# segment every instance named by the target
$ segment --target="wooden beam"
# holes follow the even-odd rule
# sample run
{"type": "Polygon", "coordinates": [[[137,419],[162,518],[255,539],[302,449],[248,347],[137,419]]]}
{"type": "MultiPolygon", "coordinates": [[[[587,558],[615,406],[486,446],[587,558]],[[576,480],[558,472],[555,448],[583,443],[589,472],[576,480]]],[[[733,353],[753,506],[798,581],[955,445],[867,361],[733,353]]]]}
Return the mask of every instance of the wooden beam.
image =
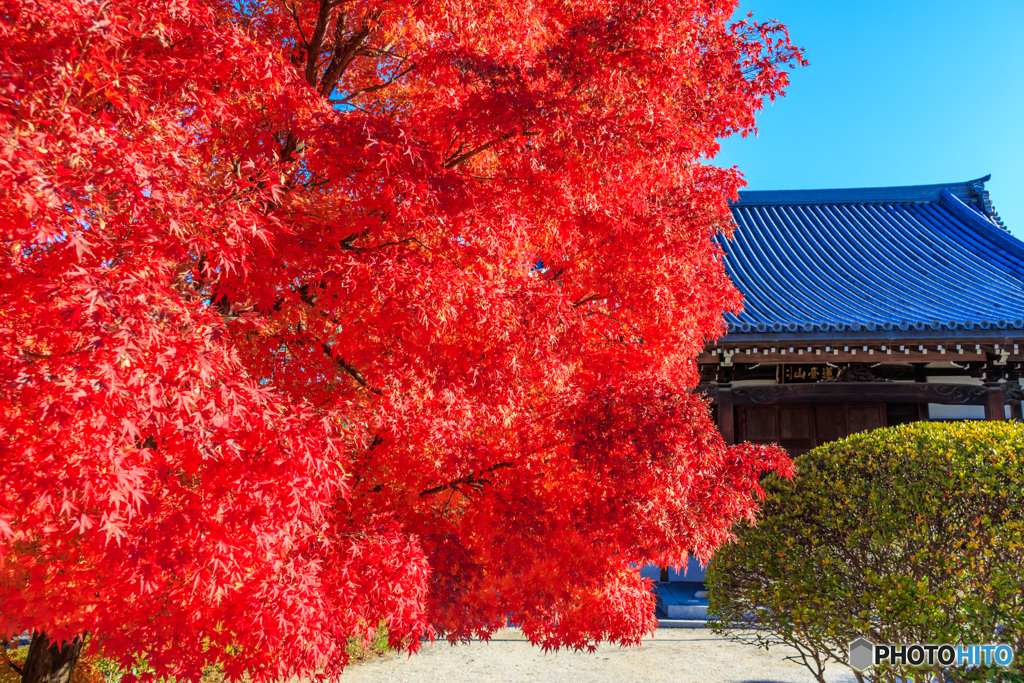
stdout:
{"type": "MultiPolygon", "coordinates": [[[[1002,389],[996,389],[994,394],[989,387],[973,385],[933,383],[847,382],[823,382],[819,383],[762,385],[730,388],[728,401],[733,405],[769,405],[790,403],[829,402],[887,402],[954,405],[987,405],[998,396],[999,406],[1003,401],[1002,389]]],[[[719,389],[719,401],[723,394],[719,389]]]]}
{"type": "Polygon", "coordinates": [[[723,342],[716,346],[707,348],[698,355],[698,362],[702,364],[716,364],[722,362],[724,352],[733,353],[732,362],[738,364],[763,363],[770,364],[829,363],[911,363],[951,361],[958,362],[985,360],[1004,351],[1008,353],[1007,362],[1024,362],[1024,340],[1010,339],[996,341],[990,340],[951,340],[905,341],[893,340],[882,343],[877,340],[865,343],[839,341],[838,345],[818,342],[800,344],[782,342],[754,343],[735,346],[723,342]]]}
{"type": "MultiPolygon", "coordinates": [[[[841,350],[826,352],[822,349],[820,354],[815,352],[808,352],[805,346],[803,354],[787,351],[784,355],[780,352],[763,354],[764,348],[758,347],[758,353],[738,351],[732,356],[733,365],[762,363],[767,364],[816,364],[831,363],[835,364],[862,363],[873,365],[877,363],[890,364],[914,363],[953,362],[959,363],[983,361],[987,358],[985,351],[975,352],[972,345],[970,349],[965,348],[963,354],[957,353],[955,349],[941,353],[933,349],[922,352],[915,348],[906,347],[909,353],[899,351],[898,346],[890,353],[876,349],[872,355],[858,347],[855,354],[841,350]]],[[[698,364],[716,364],[722,361],[722,353],[714,356],[707,352],[702,352],[697,359],[698,364]]],[[[1024,354],[1011,354],[1008,358],[1009,363],[1024,361],[1024,354]]]]}

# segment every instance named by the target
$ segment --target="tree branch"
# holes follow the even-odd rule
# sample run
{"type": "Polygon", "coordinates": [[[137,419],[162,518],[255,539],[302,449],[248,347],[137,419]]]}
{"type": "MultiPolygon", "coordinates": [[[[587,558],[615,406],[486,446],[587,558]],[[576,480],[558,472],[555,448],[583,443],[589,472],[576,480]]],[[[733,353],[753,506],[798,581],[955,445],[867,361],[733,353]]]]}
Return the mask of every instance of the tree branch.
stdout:
{"type": "Polygon", "coordinates": [[[360,232],[350,234],[350,235],[339,242],[339,246],[347,250],[357,250],[357,248],[353,246],[353,242],[358,239],[360,239],[368,235],[371,230],[369,227],[360,232]]]}
{"type": "Polygon", "coordinates": [[[24,348],[19,348],[18,351],[24,356],[35,359],[49,359],[66,357],[76,354],[80,351],[88,344],[82,343],[72,350],[59,354],[43,354],[34,352],[24,348]]]}
{"type": "Polygon", "coordinates": [[[404,244],[409,243],[414,243],[418,244],[421,248],[428,249],[417,237],[411,237],[400,240],[391,242],[383,243],[374,247],[374,249],[381,249],[385,247],[391,246],[395,246],[404,244]]]}
{"type": "Polygon", "coordinates": [[[321,342],[320,345],[322,350],[337,366],[343,370],[361,386],[372,393],[379,395],[383,395],[381,390],[369,386],[359,370],[342,358],[337,358],[333,352],[332,347],[327,342],[321,342]]]}
{"type": "Polygon", "coordinates": [[[400,55],[387,49],[390,46],[385,46],[385,48],[365,47],[361,48],[357,51],[357,55],[362,56],[369,56],[376,55],[383,56],[400,61],[406,61],[409,56],[400,55]]]}
{"type": "Polygon", "coordinates": [[[346,97],[340,100],[332,99],[331,102],[346,104],[359,95],[381,90],[389,86],[405,75],[412,71],[416,65],[414,64],[382,83],[355,91],[346,97]]]}
{"type": "Polygon", "coordinates": [[[575,308],[583,305],[584,304],[594,300],[600,298],[601,294],[596,294],[586,298],[579,299],[571,304],[575,308]]]}
{"type": "Polygon", "coordinates": [[[331,0],[321,0],[316,26],[312,37],[308,45],[305,77],[308,84],[315,88],[317,84],[317,64],[330,18],[331,12],[336,4],[331,0]]]}
{"type": "MultiPolygon", "coordinates": [[[[626,322],[618,319],[611,315],[603,311],[593,310],[585,314],[588,316],[595,315],[601,315],[609,319],[620,326],[624,327],[628,324],[626,322]]],[[[634,327],[633,331],[636,331],[634,327]]]]}
{"type": "Polygon", "coordinates": [[[492,473],[500,469],[510,467],[515,464],[511,462],[502,462],[476,473],[471,474],[452,481],[446,484],[430,488],[421,492],[418,496],[425,497],[434,494],[463,485],[469,485],[470,487],[477,488],[489,483],[489,480],[478,478],[482,475],[492,473]]]}
{"type": "Polygon", "coordinates": [[[301,23],[297,15],[294,2],[291,4],[284,3],[287,9],[288,9],[296,25],[303,44],[307,51],[307,60],[310,47],[309,43],[305,36],[301,23]]]}
{"type": "Polygon", "coordinates": [[[287,162],[292,160],[292,157],[298,146],[298,142],[293,133],[289,132],[286,137],[285,143],[279,153],[281,162],[287,162]]]}
{"type": "Polygon", "coordinates": [[[515,133],[508,133],[476,149],[460,154],[457,152],[463,148],[461,147],[456,151],[457,156],[449,157],[443,164],[446,168],[451,169],[463,163],[473,157],[483,152],[497,144],[506,140],[513,136],[515,133]]]}
{"type": "Polygon", "coordinates": [[[370,27],[371,22],[376,23],[382,13],[378,12],[364,19],[359,31],[351,36],[348,41],[342,41],[344,26],[343,16],[338,18],[335,31],[335,52],[321,82],[320,94],[324,97],[329,97],[346,69],[355,57],[358,51],[374,29],[370,27]]]}

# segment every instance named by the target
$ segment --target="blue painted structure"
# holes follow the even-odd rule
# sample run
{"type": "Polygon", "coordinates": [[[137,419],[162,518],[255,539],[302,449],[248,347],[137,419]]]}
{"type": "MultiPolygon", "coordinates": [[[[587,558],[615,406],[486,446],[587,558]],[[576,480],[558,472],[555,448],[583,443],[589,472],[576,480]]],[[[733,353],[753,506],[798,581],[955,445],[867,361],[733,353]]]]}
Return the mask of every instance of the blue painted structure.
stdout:
{"type": "MultiPolygon", "coordinates": [[[[701,564],[696,558],[690,557],[686,566],[680,568],[668,567],[669,581],[674,582],[680,581],[689,582],[700,582],[704,581],[706,574],[706,567],[701,564]]],[[[654,565],[650,565],[641,569],[641,576],[656,581],[660,581],[660,568],[654,565]]]]}
{"type": "Polygon", "coordinates": [[[737,224],[734,239],[722,242],[727,270],[746,300],[740,315],[727,315],[728,343],[855,339],[950,339],[1019,335],[1024,326],[1024,244],[1005,231],[984,187],[987,177],[960,183],[902,187],[796,191],[745,191],[731,208],[737,224]]]}
{"type": "MultiPolygon", "coordinates": [[[[656,611],[659,621],[668,620],[684,620],[698,622],[706,622],[709,602],[706,596],[706,588],[703,582],[676,581],[672,582],[658,583],[655,587],[656,611]]],[[[696,626],[704,625],[697,622],[696,626]]]]}

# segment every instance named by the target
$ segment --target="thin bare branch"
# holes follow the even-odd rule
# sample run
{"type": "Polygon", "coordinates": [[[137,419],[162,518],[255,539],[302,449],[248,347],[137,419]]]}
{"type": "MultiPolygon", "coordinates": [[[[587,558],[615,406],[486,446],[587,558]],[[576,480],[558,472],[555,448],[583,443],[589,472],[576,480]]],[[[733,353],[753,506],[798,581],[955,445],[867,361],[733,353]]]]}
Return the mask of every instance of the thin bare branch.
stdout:
{"type": "MultiPolygon", "coordinates": [[[[504,141],[512,137],[515,133],[508,133],[476,149],[451,157],[445,161],[444,166],[449,169],[459,165],[499,143],[504,141]]],[[[460,146],[460,150],[463,148],[460,146]]]]}
{"type": "Polygon", "coordinates": [[[588,297],[579,299],[571,304],[575,308],[579,307],[589,302],[597,299],[602,296],[599,294],[595,294],[588,297]]]}
{"type": "Polygon", "coordinates": [[[367,228],[362,231],[350,234],[350,235],[339,242],[339,246],[347,250],[358,250],[358,248],[353,246],[354,241],[362,238],[368,235],[372,228],[367,228]]]}
{"type": "Polygon", "coordinates": [[[401,61],[405,61],[410,58],[405,55],[401,55],[391,51],[387,47],[383,48],[367,47],[369,46],[360,48],[357,52],[358,56],[382,56],[401,61]]]}
{"type": "Polygon", "coordinates": [[[344,103],[346,104],[356,97],[360,95],[381,90],[389,86],[410,72],[415,68],[415,63],[386,81],[382,83],[355,91],[343,99],[332,99],[331,102],[344,103]]]}
{"type": "Polygon", "coordinates": [[[285,6],[289,11],[297,27],[303,45],[306,49],[308,54],[310,48],[310,44],[304,34],[304,32],[296,10],[294,2],[290,4],[285,3],[285,6]]]}
{"type": "Polygon", "coordinates": [[[321,342],[320,346],[322,350],[337,366],[343,370],[361,386],[372,393],[379,395],[383,395],[381,390],[369,386],[365,379],[359,370],[342,358],[335,356],[332,347],[327,342],[321,342]]]}
{"type": "Polygon", "coordinates": [[[383,243],[374,247],[374,249],[381,249],[385,247],[391,246],[395,246],[412,242],[417,244],[425,249],[427,248],[417,237],[411,237],[400,240],[391,242],[383,243]]]}
{"type": "Polygon", "coordinates": [[[438,493],[446,490],[453,489],[453,490],[459,486],[467,485],[473,488],[479,488],[491,482],[487,479],[480,479],[481,475],[489,474],[501,469],[513,466],[516,463],[508,462],[502,462],[478,472],[462,477],[442,485],[430,488],[421,492],[419,496],[424,497],[438,493]]]}

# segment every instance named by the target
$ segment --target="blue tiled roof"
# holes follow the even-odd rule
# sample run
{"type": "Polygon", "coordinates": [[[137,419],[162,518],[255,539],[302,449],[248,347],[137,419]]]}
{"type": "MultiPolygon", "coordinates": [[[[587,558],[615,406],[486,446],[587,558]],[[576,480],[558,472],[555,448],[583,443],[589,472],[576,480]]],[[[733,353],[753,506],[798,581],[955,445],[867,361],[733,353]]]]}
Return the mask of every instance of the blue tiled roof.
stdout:
{"type": "Polygon", "coordinates": [[[773,338],[830,337],[1009,336],[1024,328],[1024,244],[1005,231],[983,187],[987,178],[962,183],[906,187],[800,191],[743,192],[731,208],[737,224],[734,239],[723,244],[727,270],[744,296],[744,311],[738,316],[728,315],[729,337],[773,338]]]}

